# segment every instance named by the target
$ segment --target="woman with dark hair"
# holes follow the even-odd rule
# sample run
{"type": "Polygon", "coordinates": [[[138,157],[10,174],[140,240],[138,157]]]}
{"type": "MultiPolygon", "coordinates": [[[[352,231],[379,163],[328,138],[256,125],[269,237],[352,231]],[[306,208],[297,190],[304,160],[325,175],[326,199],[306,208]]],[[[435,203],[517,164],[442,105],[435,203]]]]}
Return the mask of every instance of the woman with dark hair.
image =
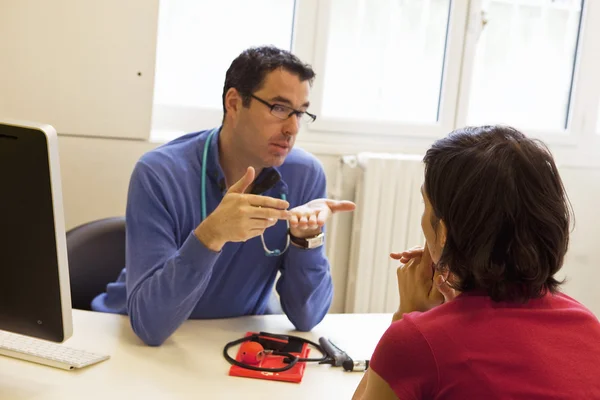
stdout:
{"type": "Polygon", "coordinates": [[[424,156],[425,176],[422,192],[425,208],[422,218],[422,227],[426,242],[425,248],[390,255],[402,263],[397,272],[400,304],[392,323],[377,345],[368,370],[356,391],[353,399],[600,399],[600,324],[595,316],[580,303],[560,292],[555,275],[561,267],[568,247],[571,210],[559,173],[550,152],[541,142],[532,140],[513,128],[500,126],[484,126],[461,129],[434,143],[424,156]]]}

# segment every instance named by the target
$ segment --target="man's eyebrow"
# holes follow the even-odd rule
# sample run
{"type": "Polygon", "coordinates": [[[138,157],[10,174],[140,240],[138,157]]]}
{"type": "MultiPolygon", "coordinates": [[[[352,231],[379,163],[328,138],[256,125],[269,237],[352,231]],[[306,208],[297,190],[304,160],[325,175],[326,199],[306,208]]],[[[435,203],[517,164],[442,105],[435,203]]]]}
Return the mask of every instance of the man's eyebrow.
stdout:
{"type": "MultiPolygon", "coordinates": [[[[288,99],[282,96],[277,96],[270,98],[271,103],[272,102],[276,102],[283,103],[290,106],[292,109],[293,107],[293,103],[288,99]]],[[[303,108],[308,108],[310,104],[310,102],[306,102],[300,107],[303,108]]]]}

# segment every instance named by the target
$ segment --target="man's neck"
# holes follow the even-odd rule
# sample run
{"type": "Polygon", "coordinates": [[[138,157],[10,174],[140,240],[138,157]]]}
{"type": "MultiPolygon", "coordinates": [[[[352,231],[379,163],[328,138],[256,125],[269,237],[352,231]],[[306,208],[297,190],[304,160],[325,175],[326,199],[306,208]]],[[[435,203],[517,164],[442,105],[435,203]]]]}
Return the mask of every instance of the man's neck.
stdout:
{"type": "Polygon", "coordinates": [[[255,178],[259,175],[262,170],[262,168],[252,165],[252,161],[246,156],[245,152],[241,151],[235,145],[233,131],[224,125],[221,130],[219,137],[218,150],[219,148],[219,162],[224,173],[227,187],[228,188],[241,179],[245,174],[249,166],[253,166],[255,170],[255,178]]]}

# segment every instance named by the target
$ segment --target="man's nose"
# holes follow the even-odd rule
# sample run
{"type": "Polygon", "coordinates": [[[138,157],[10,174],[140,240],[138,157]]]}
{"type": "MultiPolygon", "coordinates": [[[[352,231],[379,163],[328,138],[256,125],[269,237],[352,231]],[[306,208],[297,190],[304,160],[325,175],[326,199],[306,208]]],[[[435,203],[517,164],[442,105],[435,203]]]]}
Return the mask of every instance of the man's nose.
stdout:
{"type": "Polygon", "coordinates": [[[298,133],[300,125],[300,120],[298,114],[294,114],[291,116],[285,121],[284,132],[287,135],[295,135],[298,133]]]}

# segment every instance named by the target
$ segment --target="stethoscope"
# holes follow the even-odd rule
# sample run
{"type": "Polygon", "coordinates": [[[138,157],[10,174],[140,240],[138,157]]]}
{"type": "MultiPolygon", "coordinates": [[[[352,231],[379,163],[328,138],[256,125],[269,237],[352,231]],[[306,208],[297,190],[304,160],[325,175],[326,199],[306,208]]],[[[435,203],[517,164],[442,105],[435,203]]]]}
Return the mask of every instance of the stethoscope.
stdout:
{"type": "MultiPolygon", "coordinates": [[[[210,132],[204,146],[202,163],[201,170],[201,210],[202,222],[206,219],[207,214],[206,207],[206,179],[207,173],[206,168],[208,157],[208,153],[212,137],[213,137],[215,130],[210,132]]],[[[271,251],[266,245],[263,234],[260,235],[264,251],[267,256],[278,256],[284,254],[289,247],[290,243],[289,229],[290,229],[289,221],[286,220],[287,227],[286,242],[285,248],[282,250],[276,249],[271,251]]],[[[285,193],[281,193],[281,200],[287,200],[285,193]]]]}
{"type": "Polygon", "coordinates": [[[223,350],[223,357],[231,364],[248,370],[277,373],[286,371],[292,368],[299,362],[317,362],[321,364],[329,364],[335,367],[343,367],[344,371],[355,372],[365,371],[369,366],[369,360],[353,360],[344,351],[340,349],[328,339],[324,337],[319,337],[319,344],[297,336],[276,334],[265,332],[258,332],[227,343],[223,350]],[[306,344],[321,352],[322,358],[302,358],[286,350],[291,341],[302,345],[306,344]],[[260,366],[263,359],[269,355],[282,356],[283,367],[275,368],[266,368],[260,366]],[[239,352],[240,362],[229,355],[229,348],[241,344],[239,352]]]}
{"type": "Polygon", "coordinates": [[[261,332],[227,343],[224,348],[223,353],[224,358],[231,364],[243,368],[255,371],[274,372],[283,372],[292,368],[299,362],[318,362],[322,363],[326,362],[330,359],[320,345],[309,340],[295,336],[289,335],[281,335],[261,332]],[[316,349],[321,353],[322,357],[318,358],[302,358],[285,350],[290,340],[298,343],[301,345],[308,344],[316,349]],[[263,358],[268,355],[279,356],[284,356],[283,362],[284,366],[279,368],[265,368],[259,366],[263,358]],[[240,350],[241,361],[237,361],[228,354],[228,350],[232,347],[239,344],[243,344],[240,350]]]}

